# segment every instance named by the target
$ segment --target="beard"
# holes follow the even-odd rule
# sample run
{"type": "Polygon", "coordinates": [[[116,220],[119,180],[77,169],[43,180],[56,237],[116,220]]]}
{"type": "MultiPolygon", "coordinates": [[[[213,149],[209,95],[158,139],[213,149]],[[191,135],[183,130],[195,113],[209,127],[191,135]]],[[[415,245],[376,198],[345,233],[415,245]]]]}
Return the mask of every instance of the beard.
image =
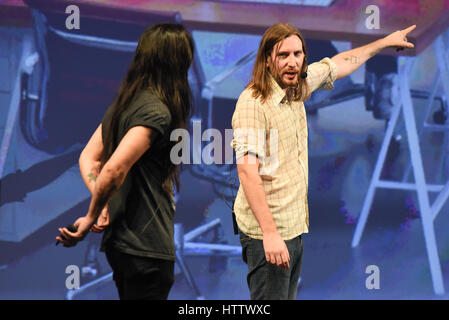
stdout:
{"type": "Polygon", "coordinates": [[[276,75],[272,75],[280,87],[285,91],[287,100],[290,102],[294,100],[298,99],[298,95],[301,95],[300,87],[303,79],[300,76],[300,72],[296,68],[294,71],[286,70],[288,71],[277,72],[276,75]]]}
{"type": "Polygon", "coordinates": [[[291,71],[293,72],[287,71],[283,71],[285,72],[277,73],[274,77],[276,81],[282,89],[288,88],[288,90],[294,89],[298,87],[300,82],[299,71],[291,71]]]}

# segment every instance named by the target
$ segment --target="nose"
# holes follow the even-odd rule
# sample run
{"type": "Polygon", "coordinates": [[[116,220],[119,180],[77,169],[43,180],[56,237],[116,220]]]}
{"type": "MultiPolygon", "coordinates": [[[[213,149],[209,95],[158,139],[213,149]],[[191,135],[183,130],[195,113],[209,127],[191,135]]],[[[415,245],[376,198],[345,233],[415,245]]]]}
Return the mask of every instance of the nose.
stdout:
{"type": "Polygon", "coordinates": [[[291,56],[290,54],[287,60],[287,66],[290,68],[295,68],[297,66],[298,62],[295,56],[291,54],[291,56]]]}

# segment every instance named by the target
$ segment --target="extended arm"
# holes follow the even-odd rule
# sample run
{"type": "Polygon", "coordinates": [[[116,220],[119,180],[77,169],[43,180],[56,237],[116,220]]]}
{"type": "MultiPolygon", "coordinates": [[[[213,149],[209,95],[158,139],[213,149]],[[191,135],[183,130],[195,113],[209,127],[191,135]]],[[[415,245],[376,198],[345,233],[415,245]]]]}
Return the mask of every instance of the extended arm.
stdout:
{"type": "Polygon", "coordinates": [[[414,25],[406,29],[397,31],[383,38],[368,44],[364,46],[360,47],[340,53],[330,59],[337,64],[337,79],[340,79],[349,75],[358,68],[370,58],[377,54],[382,50],[388,47],[409,48],[415,47],[412,43],[408,42],[406,37],[408,33],[415,29],[417,25],[414,25]]]}

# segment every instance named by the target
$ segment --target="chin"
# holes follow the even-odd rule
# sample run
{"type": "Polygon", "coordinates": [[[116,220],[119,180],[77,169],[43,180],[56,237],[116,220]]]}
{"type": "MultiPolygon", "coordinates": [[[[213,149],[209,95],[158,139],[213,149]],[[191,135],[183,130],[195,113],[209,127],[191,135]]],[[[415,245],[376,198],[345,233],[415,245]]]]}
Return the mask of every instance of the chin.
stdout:
{"type": "Polygon", "coordinates": [[[298,80],[294,79],[296,80],[287,81],[283,81],[283,85],[286,87],[296,87],[298,84],[298,80]]]}

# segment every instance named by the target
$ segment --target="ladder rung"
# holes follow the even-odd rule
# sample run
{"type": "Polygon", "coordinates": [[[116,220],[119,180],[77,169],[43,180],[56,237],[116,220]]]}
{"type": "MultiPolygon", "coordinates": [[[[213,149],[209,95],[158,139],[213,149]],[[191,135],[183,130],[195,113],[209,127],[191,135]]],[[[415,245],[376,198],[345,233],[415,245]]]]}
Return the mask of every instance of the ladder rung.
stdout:
{"type": "MultiPolygon", "coordinates": [[[[416,184],[412,183],[408,183],[391,181],[379,180],[375,185],[376,187],[383,188],[393,189],[408,190],[416,190],[417,188],[416,184]]],[[[429,192],[439,192],[443,189],[444,185],[440,185],[428,184],[426,185],[428,193],[429,192]]]]}
{"type": "Polygon", "coordinates": [[[449,125],[435,124],[433,124],[425,123],[423,127],[423,128],[427,130],[438,131],[449,131],[449,125]]]}

